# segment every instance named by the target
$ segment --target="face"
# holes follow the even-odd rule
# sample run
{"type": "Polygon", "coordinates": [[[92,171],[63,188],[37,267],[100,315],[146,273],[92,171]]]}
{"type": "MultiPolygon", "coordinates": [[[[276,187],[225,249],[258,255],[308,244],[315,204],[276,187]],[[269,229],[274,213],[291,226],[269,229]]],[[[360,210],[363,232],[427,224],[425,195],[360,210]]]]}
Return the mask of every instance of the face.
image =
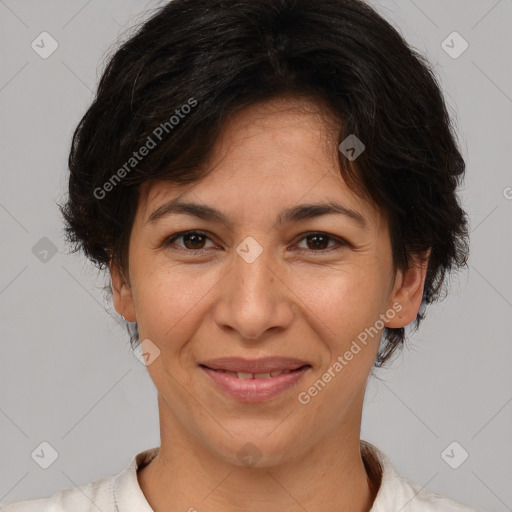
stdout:
{"type": "Polygon", "coordinates": [[[210,174],[200,182],[185,186],[155,181],[142,190],[129,244],[129,266],[126,279],[112,267],[115,308],[129,320],[138,322],[140,338],[150,354],[147,369],[158,391],[161,425],[187,444],[198,446],[214,457],[239,465],[244,464],[241,454],[252,449],[262,465],[272,465],[308,453],[325,440],[354,435],[358,440],[365,385],[379,346],[382,328],[405,326],[415,318],[421,298],[426,267],[414,267],[408,272],[393,273],[389,228],[383,215],[348,189],[338,170],[335,121],[320,115],[316,104],[290,99],[279,99],[247,108],[227,123],[209,164],[210,174]],[[258,373],[257,378],[248,380],[246,373],[258,373]],[[179,207],[177,202],[197,206],[179,207]]]}

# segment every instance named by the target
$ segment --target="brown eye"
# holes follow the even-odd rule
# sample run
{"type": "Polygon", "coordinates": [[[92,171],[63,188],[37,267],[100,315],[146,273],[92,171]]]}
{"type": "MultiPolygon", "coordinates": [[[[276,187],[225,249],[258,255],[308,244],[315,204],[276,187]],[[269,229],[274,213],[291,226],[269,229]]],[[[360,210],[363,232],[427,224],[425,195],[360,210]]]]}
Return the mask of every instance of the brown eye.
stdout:
{"type": "Polygon", "coordinates": [[[202,249],[206,238],[203,234],[191,233],[190,234],[186,234],[182,236],[184,244],[187,249],[202,249]]]}
{"type": "Polygon", "coordinates": [[[304,240],[306,243],[306,247],[300,247],[301,249],[305,249],[314,252],[319,252],[326,251],[336,245],[336,243],[341,246],[348,245],[345,241],[337,237],[332,236],[325,233],[310,233],[303,237],[300,242],[301,244],[304,240]],[[329,245],[329,242],[334,242],[333,244],[329,245]]]}
{"type": "Polygon", "coordinates": [[[181,233],[177,234],[165,240],[163,244],[166,248],[172,248],[173,245],[180,249],[187,250],[191,252],[199,252],[206,249],[204,246],[206,242],[209,238],[205,233],[198,231],[188,231],[181,233]],[[174,243],[182,238],[182,245],[174,243]]]}
{"type": "Polygon", "coordinates": [[[316,249],[321,250],[325,249],[328,245],[329,237],[322,235],[311,235],[306,238],[307,242],[308,240],[307,244],[309,249],[316,250],[316,249]]]}

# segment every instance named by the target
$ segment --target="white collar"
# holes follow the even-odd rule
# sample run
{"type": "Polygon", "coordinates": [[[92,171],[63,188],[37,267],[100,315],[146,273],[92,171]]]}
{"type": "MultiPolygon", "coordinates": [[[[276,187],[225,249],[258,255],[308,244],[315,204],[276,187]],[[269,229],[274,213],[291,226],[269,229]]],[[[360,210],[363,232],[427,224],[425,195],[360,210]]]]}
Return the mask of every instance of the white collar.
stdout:
{"type": "MultiPolygon", "coordinates": [[[[375,446],[367,441],[361,440],[360,445],[362,458],[366,468],[373,482],[381,482],[370,512],[395,512],[399,510],[403,512],[428,510],[432,510],[433,505],[438,509],[463,512],[478,511],[422,487],[418,484],[409,481],[399,475],[387,456],[375,446]]],[[[159,446],[138,453],[133,456],[128,466],[124,469],[112,480],[109,496],[113,503],[115,512],[154,512],[150,506],[140,487],[137,477],[137,470],[148,464],[158,454],[159,446]]]]}

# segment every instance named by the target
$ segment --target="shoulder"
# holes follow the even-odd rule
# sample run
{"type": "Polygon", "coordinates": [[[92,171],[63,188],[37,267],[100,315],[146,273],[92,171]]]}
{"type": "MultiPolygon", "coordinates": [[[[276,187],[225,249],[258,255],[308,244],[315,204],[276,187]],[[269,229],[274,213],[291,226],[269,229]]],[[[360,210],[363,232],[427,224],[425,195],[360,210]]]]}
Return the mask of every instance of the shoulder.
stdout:
{"type": "Polygon", "coordinates": [[[440,494],[428,488],[423,487],[417,483],[406,479],[402,477],[397,477],[396,483],[397,491],[403,496],[404,506],[401,512],[437,512],[441,511],[446,512],[479,512],[478,510],[440,494]]]}
{"type": "Polygon", "coordinates": [[[0,512],[117,512],[121,511],[152,512],[138,484],[137,477],[137,469],[151,461],[158,452],[159,448],[155,447],[133,455],[128,465],[123,468],[118,474],[107,476],[77,487],[61,490],[48,497],[13,502],[0,506],[0,512]]]}
{"type": "Polygon", "coordinates": [[[6,504],[0,508],[0,512],[65,512],[69,510],[79,510],[85,512],[101,509],[108,495],[104,488],[109,486],[109,479],[105,478],[79,487],[73,488],[63,489],[48,497],[33,499],[29,499],[6,504]]]}
{"type": "Polygon", "coordinates": [[[67,512],[73,510],[83,512],[96,512],[100,509],[106,512],[112,509],[109,505],[110,491],[115,478],[114,476],[109,476],[94,481],[78,487],[61,490],[48,497],[35,499],[30,499],[7,504],[0,507],[0,512],[67,512]]]}
{"type": "Polygon", "coordinates": [[[379,487],[370,512],[395,512],[399,510],[403,512],[479,512],[478,510],[447,497],[400,476],[388,457],[378,448],[367,441],[361,440],[361,453],[366,469],[373,481],[378,482],[379,487]]]}

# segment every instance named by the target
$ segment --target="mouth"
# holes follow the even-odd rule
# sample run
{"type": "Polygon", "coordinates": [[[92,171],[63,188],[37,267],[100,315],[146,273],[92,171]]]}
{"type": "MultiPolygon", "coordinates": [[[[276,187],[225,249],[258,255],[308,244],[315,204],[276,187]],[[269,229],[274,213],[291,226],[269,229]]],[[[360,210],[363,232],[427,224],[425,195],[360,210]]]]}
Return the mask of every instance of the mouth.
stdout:
{"type": "Polygon", "coordinates": [[[212,369],[205,365],[200,364],[199,366],[213,371],[225,373],[242,380],[255,379],[267,379],[272,377],[276,377],[283,374],[298,372],[307,368],[311,368],[311,365],[307,364],[295,369],[286,369],[282,370],[276,369],[269,372],[254,373],[239,371],[235,372],[221,369],[212,369]]]}
{"type": "Polygon", "coordinates": [[[312,367],[309,363],[295,359],[285,358],[266,358],[252,361],[238,358],[231,359],[219,359],[202,363],[197,366],[215,383],[217,389],[241,402],[261,402],[270,399],[295,386],[312,367]]]}
{"type": "Polygon", "coordinates": [[[271,356],[252,360],[238,357],[213,359],[201,362],[200,365],[217,371],[223,371],[238,374],[264,375],[279,372],[294,371],[306,365],[312,366],[306,361],[295,358],[276,356],[271,356]]]}

